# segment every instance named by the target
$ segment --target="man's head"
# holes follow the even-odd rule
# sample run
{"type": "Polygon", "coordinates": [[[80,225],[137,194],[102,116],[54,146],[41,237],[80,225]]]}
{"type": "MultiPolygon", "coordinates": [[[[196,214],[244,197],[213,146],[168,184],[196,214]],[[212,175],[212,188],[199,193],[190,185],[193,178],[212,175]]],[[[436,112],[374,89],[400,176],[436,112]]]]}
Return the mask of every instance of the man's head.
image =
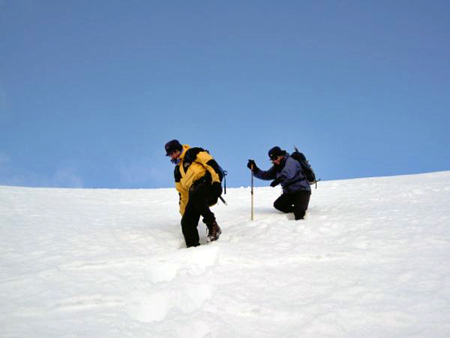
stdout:
{"type": "Polygon", "coordinates": [[[165,146],[166,156],[170,156],[172,159],[173,160],[179,157],[183,148],[183,147],[179,141],[177,140],[172,140],[168,142],[167,142],[165,146]]]}
{"type": "Polygon", "coordinates": [[[282,161],[284,158],[286,154],[286,151],[277,146],[276,146],[272,148],[271,148],[268,153],[270,159],[274,164],[279,165],[282,161]]]}

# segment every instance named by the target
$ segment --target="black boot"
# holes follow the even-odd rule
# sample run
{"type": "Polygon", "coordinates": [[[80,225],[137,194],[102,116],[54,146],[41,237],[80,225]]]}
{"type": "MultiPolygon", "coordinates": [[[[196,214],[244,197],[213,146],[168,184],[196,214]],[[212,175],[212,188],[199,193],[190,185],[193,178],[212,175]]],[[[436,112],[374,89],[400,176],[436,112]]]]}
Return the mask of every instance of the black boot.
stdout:
{"type": "Polygon", "coordinates": [[[220,228],[216,221],[212,222],[214,223],[208,224],[207,223],[208,230],[207,241],[208,243],[219,239],[221,233],[222,233],[220,228]]]}

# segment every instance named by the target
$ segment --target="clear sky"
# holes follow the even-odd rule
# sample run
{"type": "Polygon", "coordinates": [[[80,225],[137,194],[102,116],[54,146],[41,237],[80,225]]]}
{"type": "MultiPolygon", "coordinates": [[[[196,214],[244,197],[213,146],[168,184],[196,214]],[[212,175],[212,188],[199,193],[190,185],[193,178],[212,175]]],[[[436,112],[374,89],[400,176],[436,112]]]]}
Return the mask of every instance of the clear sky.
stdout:
{"type": "Polygon", "coordinates": [[[450,169],[450,1],[426,0],[282,1],[180,1],[131,0],[127,1],[84,0],[66,1],[0,0],[0,185],[46,186],[100,188],[156,188],[173,186],[173,166],[164,155],[164,144],[175,137],[188,145],[206,147],[229,173],[227,184],[231,187],[248,186],[251,178],[245,163],[252,157],[262,169],[270,167],[266,151],[276,144],[290,152],[294,144],[306,153],[318,176],[325,180],[418,173],[450,169]]]}

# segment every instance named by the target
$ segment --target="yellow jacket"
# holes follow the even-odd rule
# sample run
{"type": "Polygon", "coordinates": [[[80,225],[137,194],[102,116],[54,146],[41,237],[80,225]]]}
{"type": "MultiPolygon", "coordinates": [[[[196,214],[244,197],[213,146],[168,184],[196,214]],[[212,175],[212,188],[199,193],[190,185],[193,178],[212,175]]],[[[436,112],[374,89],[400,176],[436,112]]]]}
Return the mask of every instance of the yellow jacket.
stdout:
{"type": "Polygon", "coordinates": [[[183,149],[180,158],[180,162],[176,165],[174,174],[175,178],[175,185],[180,197],[180,212],[183,216],[189,200],[189,192],[194,183],[198,180],[206,176],[211,176],[211,184],[215,182],[220,182],[219,172],[217,163],[214,159],[208,152],[201,148],[192,148],[187,145],[183,145],[183,149]]]}

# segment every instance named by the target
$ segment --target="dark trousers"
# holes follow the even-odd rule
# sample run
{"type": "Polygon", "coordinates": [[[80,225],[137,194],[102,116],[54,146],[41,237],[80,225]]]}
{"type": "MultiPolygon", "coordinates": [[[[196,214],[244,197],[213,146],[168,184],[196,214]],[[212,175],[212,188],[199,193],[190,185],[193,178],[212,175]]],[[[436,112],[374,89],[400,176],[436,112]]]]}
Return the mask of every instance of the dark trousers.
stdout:
{"type": "Polygon", "coordinates": [[[296,220],[303,219],[309,204],[311,192],[309,191],[300,190],[295,192],[289,193],[283,193],[274,203],[274,207],[278,210],[287,213],[293,212],[296,220]]]}
{"type": "Polygon", "coordinates": [[[207,182],[196,182],[189,192],[189,200],[182,218],[181,223],[182,230],[187,247],[195,246],[199,245],[199,234],[197,228],[199,221],[201,215],[205,224],[211,224],[215,222],[215,216],[210,209],[212,194],[211,183],[207,182]]]}

